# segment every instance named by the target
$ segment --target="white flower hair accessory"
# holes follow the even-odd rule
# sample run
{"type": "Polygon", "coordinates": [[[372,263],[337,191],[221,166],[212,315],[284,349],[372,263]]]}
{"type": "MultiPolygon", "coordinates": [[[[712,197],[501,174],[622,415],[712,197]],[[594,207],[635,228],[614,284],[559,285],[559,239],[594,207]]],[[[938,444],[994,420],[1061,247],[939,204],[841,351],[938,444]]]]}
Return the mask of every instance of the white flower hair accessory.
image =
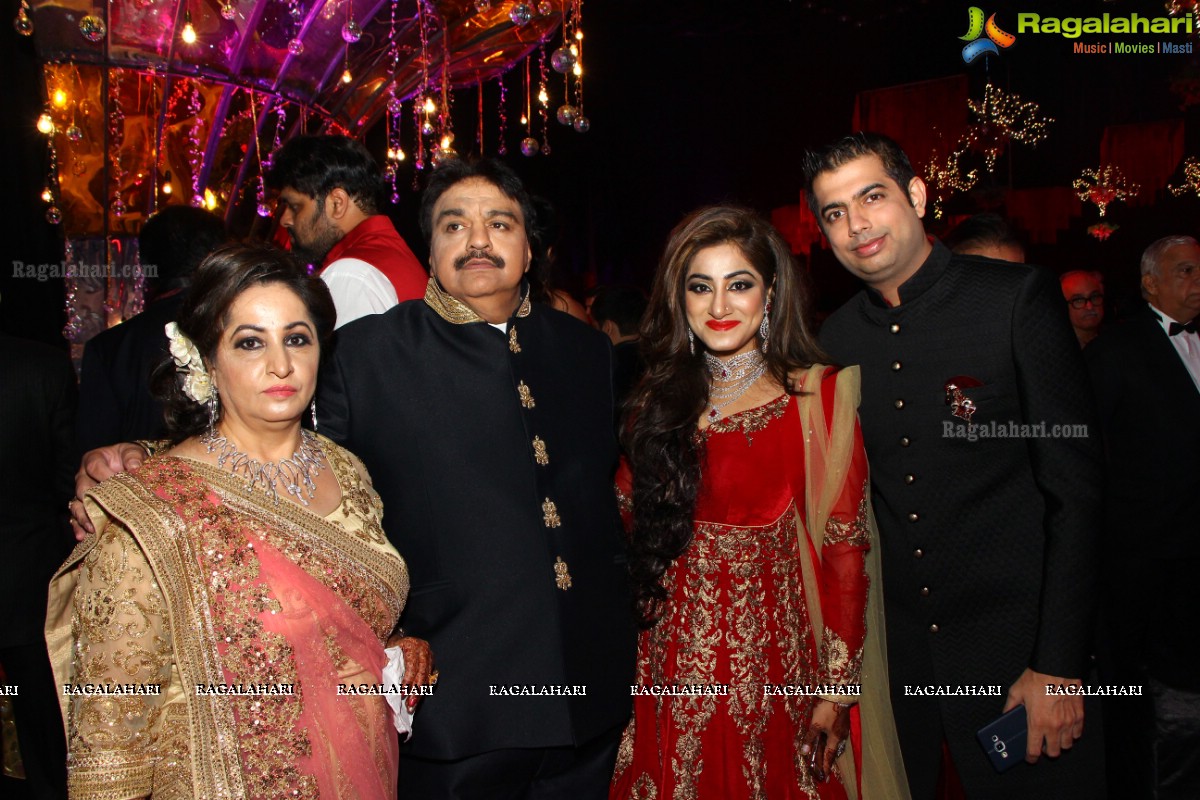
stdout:
{"type": "Polygon", "coordinates": [[[175,322],[169,322],[165,327],[165,333],[168,338],[170,353],[177,366],[177,372],[186,373],[183,390],[188,397],[200,404],[206,404],[213,396],[213,386],[197,347],[192,341],[181,332],[175,322]]]}

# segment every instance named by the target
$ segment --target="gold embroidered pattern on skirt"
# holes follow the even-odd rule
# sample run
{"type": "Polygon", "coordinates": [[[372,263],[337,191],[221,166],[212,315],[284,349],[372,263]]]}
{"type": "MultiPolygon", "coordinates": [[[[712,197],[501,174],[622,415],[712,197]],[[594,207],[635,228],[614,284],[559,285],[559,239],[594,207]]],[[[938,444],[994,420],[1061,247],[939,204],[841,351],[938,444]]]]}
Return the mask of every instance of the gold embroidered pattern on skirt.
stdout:
{"type": "Polygon", "coordinates": [[[549,459],[547,449],[544,441],[537,436],[535,436],[532,443],[534,451],[535,459],[536,463],[541,466],[545,466],[549,464],[549,459]]]}
{"type": "Polygon", "coordinates": [[[519,381],[517,389],[519,394],[521,404],[524,409],[533,409],[536,404],[535,400],[529,387],[523,381],[519,381]]]}
{"type": "Polygon", "coordinates": [[[555,503],[546,497],[542,505],[545,526],[549,528],[555,528],[560,527],[562,523],[556,507],[555,503]]]}
{"type": "Polygon", "coordinates": [[[569,573],[567,563],[558,555],[554,567],[556,577],[555,580],[557,588],[565,591],[572,587],[572,579],[569,573]]]}

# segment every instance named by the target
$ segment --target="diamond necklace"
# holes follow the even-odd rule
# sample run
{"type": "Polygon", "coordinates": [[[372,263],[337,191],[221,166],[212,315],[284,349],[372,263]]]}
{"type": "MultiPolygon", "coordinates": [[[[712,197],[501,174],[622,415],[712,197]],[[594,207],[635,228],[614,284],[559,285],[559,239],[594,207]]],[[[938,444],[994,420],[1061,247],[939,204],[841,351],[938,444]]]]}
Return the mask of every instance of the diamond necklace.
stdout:
{"type": "Polygon", "coordinates": [[[766,371],[767,365],[764,355],[756,348],[736,356],[724,362],[709,352],[704,352],[705,362],[710,374],[709,387],[709,396],[711,408],[707,416],[711,422],[720,418],[720,411],[742,397],[766,371]]]}
{"type": "Polygon", "coordinates": [[[323,451],[317,438],[312,432],[302,429],[300,446],[290,457],[277,461],[260,461],[239,450],[236,445],[218,432],[204,434],[200,440],[210,454],[217,451],[217,468],[227,467],[235,475],[239,475],[246,480],[246,490],[249,495],[256,487],[277,504],[280,499],[276,487],[281,483],[284,490],[304,506],[309,506],[308,499],[313,497],[316,491],[315,476],[326,465],[323,451]]]}

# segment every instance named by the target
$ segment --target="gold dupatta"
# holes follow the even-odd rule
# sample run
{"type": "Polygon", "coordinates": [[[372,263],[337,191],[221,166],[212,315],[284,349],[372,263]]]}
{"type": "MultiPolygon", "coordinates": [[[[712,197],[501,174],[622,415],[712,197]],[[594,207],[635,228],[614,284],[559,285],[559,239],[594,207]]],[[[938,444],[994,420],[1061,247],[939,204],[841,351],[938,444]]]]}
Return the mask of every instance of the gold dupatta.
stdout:
{"type": "MultiPolygon", "coordinates": [[[[797,403],[804,435],[806,527],[803,519],[797,519],[798,530],[810,538],[819,563],[826,529],[833,506],[841,494],[853,453],[855,419],[860,399],[859,367],[847,367],[837,373],[832,420],[827,422],[820,387],[827,365],[816,364],[801,373],[797,382],[805,389],[797,403]]],[[[869,583],[859,705],[862,734],[862,800],[905,800],[910,796],[891,706],[887,667],[882,584],[878,532],[870,506],[868,481],[867,514],[871,545],[864,557],[869,583]]],[[[807,546],[801,541],[800,551],[804,592],[814,633],[816,652],[820,653],[824,628],[817,577],[820,563],[813,564],[807,546]]],[[[838,760],[850,800],[858,800],[853,752],[849,747],[838,760]]]]}
{"type": "MultiPolygon", "coordinates": [[[[259,588],[245,580],[246,564],[257,559],[254,549],[224,550],[216,530],[248,530],[305,572],[328,586],[359,614],[381,643],[399,615],[408,587],[407,567],[387,542],[378,523],[378,503],[356,458],[322,437],[322,446],[342,488],[342,505],[324,519],[286,500],[276,504],[257,493],[246,494],[244,481],[205,464],[167,456],[148,462],[137,475],[120,474],[88,493],[85,503],[98,532],[78,545],[51,583],[47,621],[47,642],[57,683],[72,684],[81,605],[104,603],[107,597],[75,597],[83,568],[116,575],[122,571],[142,574],[124,581],[117,602],[161,608],[167,632],[152,635],[170,642],[170,657],[179,685],[168,692],[187,709],[186,747],[171,751],[188,762],[168,777],[171,760],[150,747],[156,714],[148,712],[140,748],[89,751],[74,764],[90,793],[154,791],[156,796],[168,786],[180,795],[210,798],[262,797],[261,776],[246,772],[233,699],[190,691],[197,684],[225,685],[234,651],[229,644],[223,657],[216,642],[233,625],[247,631],[254,648],[268,648],[271,635],[253,634],[254,613],[238,616],[230,595],[259,588]],[[113,549],[114,536],[127,543],[121,558],[105,560],[104,546],[113,549]],[[97,777],[103,777],[106,785],[90,791],[97,777]]],[[[119,658],[111,645],[114,635],[105,643],[109,665],[119,658]]],[[[64,723],[69,719],[71,697],[61,697],[64,723]]],[[[285,698],[268,702],[271,711],[284,707],[285,698]]],[[[290,759],[291,748],[282,748],[277,759],[290,759]]],[[[120,628],[121,616],[111,613],[112,625],[120,628]]],[[[271,763],[274,754],[263,752],[262,759],[271,763]]],[[[258,592],[262,604],[275,602],[258,592]]],[[[273,658],[264,649],[259,657],[273,658]]]]}

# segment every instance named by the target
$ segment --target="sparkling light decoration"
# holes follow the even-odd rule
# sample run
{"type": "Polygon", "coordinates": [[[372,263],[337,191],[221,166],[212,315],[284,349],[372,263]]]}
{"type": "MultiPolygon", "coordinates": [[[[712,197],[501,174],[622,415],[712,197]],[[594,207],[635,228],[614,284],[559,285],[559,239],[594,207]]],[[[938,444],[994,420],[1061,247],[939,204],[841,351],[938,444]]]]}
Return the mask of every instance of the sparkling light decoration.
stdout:
{"type": "Polygon", "coordinates": [[[1053,118],[1040,116],[1038,103],[1025,101],[1015,94],[1009,93],[989,83],[985,88],[982,101],[967,100],[969,109],[979,119],[967,129],[963,142],[965,146],[983,151],[988,172],[993,172],[996,160],[1010,141],[1035,146],[1047,137],[1047,129],[1053,118]]]}
{"type": "Polygon", "coordinates": [[[236,7],[230,2],[221,4],[219,12],[222,18],[228,21],[234,20],[236,16],[236,7]]]}
{"type": "Polygon", "coordinates": [[[541,149],[542,155],[551,155],[551,146],[549,140],[549,131],[547,123],[550,98],[547,86],[548,78],[546,48],[544,42],[540,48],[539,59],[539,85],[538,100],[539,104],[538,113],[540,120],[540,127],[542,138],[541,149]]]}
{"type": "Polygon", "coordinates": [[[497,152],[501,157],[507,154],[506,136],[507,130],[507,90],[504,80],[504,76],[502,73],[497,79],[500,97],[499,104],[498,137],[499,142],[497,152]]]}
{"type": "Polygon", "coordinates": [[[189,115],[194,119],[188,133],[189,153],[189,160],[191,167],[191,177],[192,193],[191,204],[196,207],[204,207],[204,197],[201,184],[201,166],[202,152],[200,143],[204,121],[201,115],[202,101],[198,80],[192,79],[188,110],[189,115]]]}
{"type": "Polygon", "coordinates": [[[960,163],[966,148],[961,138],[956,148],[943,159],[936,148],[932,152],[928,163],[924,171],[924,178],[933,197],[933,213],[935,221],[942,219],[944,214],[943,202],[956,192],[968,192],[978,182],[978,170],[974,169],[964,172],[960,163]]]}
{"type": "Polygon", "coordinates": [[[1172,195],[1177,197],[1182,195],[1186,192],[1190,191],[1200,196],[1200,160],[1193,156],[1188,156],[1184,162],[1184,169],[1185,183],[1179,186],[1166,186],[1172,195]]]}
{"type": "Polygon", "coordinates": [[[21,0],[16,17],[13,22],[14,29],[18,34],[28,37],[32,35],[34,31],[34,26],[30,14],[31,9],[27,0],[21,0]]]}
{"type": "Polygon", "coordinates": [[[38,131],[45,135],[49,135],[55,132],[55,126],[53,118],[47,110],[39,116],[36,125],[38,131]]]}
{"type": "Polygon", "coordinates": [[[192,45],[197,41],[197,35],[191,19],[190,9],[185,9],[184,18],[184,24],[181,31],[180,38],[185,44],[192,45]]]}
{"type": "Polygon", "coordinates": [[[1137,196],[1141,187],[1136,184],[1127,184],[1126,179],[1121,170],[1113,165],[1106,165],[1098,169],[1085,169],[1081,177],[1073,181],[1072,186],[1076,191],[1080,200],[1094,203],[1099,207],[1099,216],[1104,217],[1108,205],[1114,202],[1126,200],[1137,196]]]}
{"type": "Polygon", "coordinates": [[[109,158],[112,166],[111,170],[113,187],[110,209],[112,216],[120,219],[124,214],[127,208],[122,195],[125,176],[125,171],[122,162],[122,149],[124,142],[125,124],[125,115],[121,98],[124,71],[120,69],[113,69],[109,87],[109,105],[110,109],[109,130],[109,158]]]}

